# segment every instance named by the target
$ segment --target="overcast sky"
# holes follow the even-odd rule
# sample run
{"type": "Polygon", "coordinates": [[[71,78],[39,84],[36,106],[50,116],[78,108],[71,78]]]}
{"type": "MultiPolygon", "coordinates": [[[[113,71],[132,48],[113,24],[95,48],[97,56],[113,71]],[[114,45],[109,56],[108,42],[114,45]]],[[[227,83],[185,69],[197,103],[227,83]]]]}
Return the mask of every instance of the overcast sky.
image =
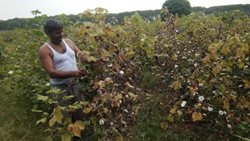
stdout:
{"type": "MultiPolygon", "coordinates": [[[[99,7],[105,8],[111,13],[118,13],[127,11],[146,10],[151,10],[160,9],[165,1],[166,0],[87,0],[32,0],[0,0],[1,9],[0,16],[0,20],[5,20],[14,18],[18,17],[19,18],[29,18],[34,16],[30,12],[37,9],[44,14],[51,16],[61,14],[77,14],[82,12],[88,9],[93,9],[99,7]]],[[[189,0],[192,6],[202,6],[207,7],[220,5],[241,4],[250,4],[250,0],[189,0]]]]}

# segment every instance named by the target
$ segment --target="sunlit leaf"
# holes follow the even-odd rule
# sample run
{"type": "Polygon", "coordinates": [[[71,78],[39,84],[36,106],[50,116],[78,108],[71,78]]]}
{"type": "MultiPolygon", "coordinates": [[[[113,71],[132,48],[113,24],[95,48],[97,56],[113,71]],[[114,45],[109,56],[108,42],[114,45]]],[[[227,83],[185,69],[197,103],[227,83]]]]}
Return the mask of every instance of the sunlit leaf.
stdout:
{"type": "Polygon", "coordinates": [[[75,136],[80,137],[81,137],[81,130],[74,124],[72,123],[68,125],[68,131],[75,136]]]}
{"type": "Polygon", "coordinates": [[[53,115],[52,119],[49,120],[49,126],[52,127],[56,122],[56,117],[54,116],[53,115]]]}
{"type": "Polygon", "coordinates": [[[178,59],[174,54],[172,57],[173,60],[177,61],[178,59]]]}
{"type": "Polygon", "coordinates": [[[242,45],[242,51],[246,52],[247,54],[249,51],[249,45],[246,43],[242,45]]]}
{"type": "Polygon", "coordinates": [[[239,68],[243,68],[244,66],[244,64],[241,60],[239,63],[239,68]]]}
{"type": "Polygon", "coordinates": [[[75,122],[75,124],[80,130],[84,130],[85,128],[85,126],[83,122],[78,120],[78,121],[75,122]]]}
{"type": "Polygon", "coordinates": [[[72,96],[64,96],[63,99],[64,101],[74,98],[74,96],[70,95],[72,96]]]}
{"type": "Polygon", "coordinates": [[[92,56],[89,56],[87,59],[88,62],[96,62],[96,58],[92,56]]]}
{"type": "Polygon", "coordinates": [[[132,51],[131,52],[127,52],[127,56],[132,56],[136,53],[132,51]]]}
{"type": "Polygon", "coordinates": [[[207,55],[203,60],[203,64],[206,64],[210,62],[210,60],[211,56],[209,55],[207,55]]]}
{"type": "Polygon", "coordinates": [[[167,118],[168,121],[170,122],[174,122],[174,117],[171,115],[170,114],[167,118]]]}
{"type": "Polygon", "coordinates": [[[109,52],[102,48],[101,47],[100,51],[101,58],[105,59],[104,58],[109,56],[109,52]]]}
{"type": "Polygon", "coordinates": [[[87,114],[91,112],[92,108],[86,108],[82,111],[86,114],[87,114]]]}
{"type": "Polygon", "coordinates": [[[61,124],[62,124],[63,115],[60,107],[58,107],[54,109],[54,115],[56,119],[57,122],[61,124]]]}
{"type": "Polygon", "coordinates": [[[244,59],[245,57],[245,53],[241,50],[243,49],[238,48],[236,51],[236,57],[238,57],[244,59]]]}
{"type": "Polygon", "coordinates": [[[226,45],[222,47],[221,52],[225,55],[227,55],[230,51],[229,47],[230,46],[226,45]]]}
{"type": "Polygon", "coordinates": [[[137,97],[138,96],[130,92],[128,93],[129,97],[131,97],[134,101],[137,97]]]}
{"type": "Polygon", "coordinates": [[[134,86],[130,85],[130,83],[128,82],[126,82],[125,85],[126,86],[131,89],[134,89],[134,86]]]}
{"type": "Polygon", "coordinates": [[[35,123],[37,124],[41,123],[45,123],[47,120],[47,118],[43,118],[39,120],[35,123]]]}
{"type": "Polygon", "coordinates": [[[178,108],[172,108],[170,111],[171,114],[175,114],[176,113],[176,109],[178,108]]]}
{"type": "Polygon", "coordinates": [[[250,88],[250,82],[247,80],[243,79],[242,81],[244,82],[244,86],[247,88],[250,88]]]}
{"type": "Polygon", "coordinates": [[[109,110],[106,108],[103,109],[105,114],[109,114],[108,113],[109,110]]]}
{"type": "Polygon", "coordinates": [[[49,97],[47,96],[37,95],[37,100],[45,101],[49,99],[49,97]]]}
{"type": "Polygon", "coordinates": [[[180,85],[181,87],[181,82],[180,81],[176,81],[172,83],[172,86],[174,89],[175,90],[179,89],[180,85]]]}
{"type": "Polygon", "coordinates": [[[115,100],[116,102],[122,99],[122,94],[119,94],[115,96],[115,100]]]}
{"type": "Polygon", "coordinates": [[[199,112],[194,112],[192,115],[193,122],[194,121],[201,121],[202,119],[202,114],[199,112]]]}

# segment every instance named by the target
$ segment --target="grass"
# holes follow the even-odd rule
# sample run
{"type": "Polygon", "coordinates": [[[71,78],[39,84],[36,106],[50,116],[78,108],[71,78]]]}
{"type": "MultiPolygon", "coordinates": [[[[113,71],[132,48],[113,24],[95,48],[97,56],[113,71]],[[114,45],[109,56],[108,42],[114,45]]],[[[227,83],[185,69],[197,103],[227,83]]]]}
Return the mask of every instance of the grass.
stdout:
{"type": "Polygon", "coordinates": [[[7,91],[2,86],[0,89],[1,94],[0,95],[0,101],[1,99],[0,106],[0,140],[3,141],[42,141],[46,140],[47,135],[44,133],[45,128],[40,125],[36,125],[36,121],[37,119],[34,113],[28,112],[24,106],[26,101],[18,101],[19,105],[17,105],[17,100],[18,91],[7,91]]]}

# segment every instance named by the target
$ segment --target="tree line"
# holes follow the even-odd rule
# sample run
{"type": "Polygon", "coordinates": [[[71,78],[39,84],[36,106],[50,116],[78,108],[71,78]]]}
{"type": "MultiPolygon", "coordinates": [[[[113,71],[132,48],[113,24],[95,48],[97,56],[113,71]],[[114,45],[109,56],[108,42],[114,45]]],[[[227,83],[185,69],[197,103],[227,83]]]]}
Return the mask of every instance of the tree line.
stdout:
{"type": "Polygon", "coordinates": [[[238,5],[234,5],[220,6],[215,6],[207,8],[203,7],[194,7],[193,6],[192,11],[197,12],[202,12],[206,14],[218,14],[220,12],[227,12],[232,10],[236,10],[237,9],[245,12],[248,17],[250,17],[250,4],[244,4],[246,5],[239,4],[238,5]]]}
{"type": "MultiPolygon", "coordinates": [[[[107,16],[106,21],[106,23],[113,24],[119,24],[123,21],[125,16],[129,17],[134,14],[137,13],[144,19],[149,20],[147,21],[152,21],[160,15],[161,11],[161,9],[158,9],[154,10],[137,11],[117,13],[118,14],[111,13],[107,16]]],[[[40,26],[38,25],[44,24],[36,22],[39,21],[34,18],[13,18],[15,19],[4,20],[0,20],[0,30],[13,30],[16,28],[26,28],[24,27],[35,28],[40,26]]],[[[250,17],[250,4],[244,4],[246,5],[239,4],[237,5],[215,6],[207,8],[203,7],[192,7],[191,11],[196,12],[202,12],[205,14],[217,14],[221,12],[225,12],[238,9],[245,12],[246,16],[250,17]]],[[[65,15],[68,19],[74,23],[78,21],[82,22],[83,21],[90,21],[92,20],[86,17],[80,19],[78,15],[74,15],[72,14],[70,15],[65,15]]],[[[43,15],[39,17],[41,17],[47,19],[57,18],[60,16],[49,16],[43,15]]]]}

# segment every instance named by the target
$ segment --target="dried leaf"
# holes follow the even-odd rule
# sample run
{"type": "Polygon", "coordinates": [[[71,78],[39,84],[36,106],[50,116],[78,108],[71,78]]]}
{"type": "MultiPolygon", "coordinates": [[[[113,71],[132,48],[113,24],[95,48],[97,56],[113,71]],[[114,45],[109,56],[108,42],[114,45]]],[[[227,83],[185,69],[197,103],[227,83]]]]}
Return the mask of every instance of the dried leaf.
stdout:
{"type": "Polygon", "coordinates": [[[173,55],[172,58],[173,60],[177,61],[179,59],[177,57],[173,55]]]}
{"type": "Polygon", "coordinates": [[[203,60],[203,64],[208,64],[210,61],[211,56],[209,55],[207,55],[203,60]]]}
{"type": "Polygon", "coordinates": [[[119,59],[122,61],[127,61],[127,58],[124,54],[120,53],[119,54],[119,59]]]}
{"type": "Polygon", "coordinates": [[[80,130],[84,130],[85,129],[85,125],[84,125],[83,121],[78,120],[78,121],[75,122],[75,124],[80,130]]]}
{"type": "Polygon", "coordinates": [[[199,112],[194,112],[192,115],[193,121],[201,121],[202,119],[202,114],[199,112]]]}
{"type": "Polygon", "coordinates": [[[180,85],[181,87],[181,82],[180,81],[176,81],[172,83],[172,86],[174,89],[175,90],[179,89],[180,85]]]}
{"type": "Polygon", "coordinates": [[[129,82],[126,82],[125,85],[126,86],[131,89],[134,89],[134,86],[130,85],[129,82]]]}
{"type": "Polygon", "coordinates": [[[72,123],[68,125],[68,131],[75,136],[80,137],[81,137],[81,130],[74,124],[72,123]]]}
{"type": "Polygon", "coordinates": [[[242,81],[244,82],[244,86],[247,88],[249,88],[250,86],[250,82],[244,79],[242,81]]]}

